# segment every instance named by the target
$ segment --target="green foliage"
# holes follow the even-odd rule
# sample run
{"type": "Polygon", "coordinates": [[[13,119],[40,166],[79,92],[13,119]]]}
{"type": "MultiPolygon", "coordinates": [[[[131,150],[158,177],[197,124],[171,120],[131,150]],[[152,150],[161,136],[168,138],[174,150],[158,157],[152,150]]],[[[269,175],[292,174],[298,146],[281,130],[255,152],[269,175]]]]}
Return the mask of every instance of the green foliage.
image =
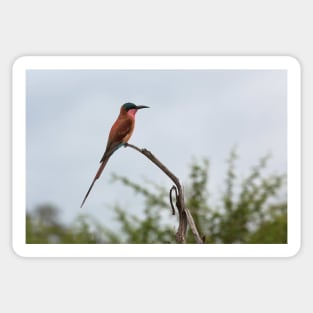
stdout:
{"type": "Polygon", "coordinates": [[[280,200],[278,195],[285,183],[285,175],[268,175],[264,177],[263,174],[270,156],[262,157],[256,166],[252,168],[251,172],[241,183],[236,198],[234,192],[236,184],[235,162],[237,158],[235,150],[233,150],[228,161],[228,169],[226,179],[226,188],[222,195],[222,206],[216,210],[212,210],[209,220],[207,222],[208,227],[207,234],[209,242],[214,243],[286,243],[287,239],[287,205],[286,200],[280,200]],[[271,237],[265,234],[269,231],[271,232],[271,237]],[[275,201],[275,205],[271,204],[271,201],[275,201]]]}
{"type": "Polygon", "coordinates": [[[117,205],[114,209],[115,210],[116,218],[120,225],[120,233],[122,234],[120,242],[123,243],[142,243],[140,244],[149,243],[169,243],[173,241],[175,231],[172,226],[162,224],[162,218],[161,213],[164,209],[170,212],[168,209],[169,206],[168,201],[168,192],[161,186],[156,185],[152,182],[148,181],[145,182],[145,186],[140,185],[131,181],[125,177],[114,174],[113,176],[113,180],[122,182],[126,186],[130,188],[135,192],[144,196],[144,201],[143,218],[141,218],[124,210],[117,205]],[[150,192],[147,185],[152,185],[155,189],[154,193],[150,192]]]}
{"type": "Polygon", "coordinates": [[[59,212],[57,208],[48,204],[39,206],[35,211],[27,213],[26,218],[26,242],[31,244],[42,243],[48,243],[52,244],[65,243],[71,244],[80,243],[92,244],[93,243],[103,243],[103,238],[102,234],[104,231],[101,225],[97,223],[89,217],[81,215],[77,217],[72,225],[68,226],[60,222],[58,216],[59,212]]]}
{"type": "MultiPolygon", "coordinates": [[[[286,175],[266,174],[266,168],[269,160],[269,156],[261,158],[257,165],[253,167],[248,175],[239,181],[235,165],[238,158],[235,148],[229,156],[224,188],[220,194],[219,202],[211,205],[208,185],[209,163],[207,159],[193,161],[190,168],[189,181],[185,188],[185,201],[194,219],[200,234],[205,238],[205,242],[213,244],[220,243],[249,243],[253,244],[260,243],[266,244],[273,243],[287,243],[287,208],[286,195],[282,196],[286,187],[286,175]]],[[[88,216],[78,216],[71,225],[65,225],[60,222],[57,208],[49,205],[44,205],[27,214],[26,219],[27,243],[171,243],[175,243],[175,236],[177,224],[177,216],[171,216],[168,191],[164,187],[149,181],[138,184],[125,177],[114,174],[112,178],[114,182],[118,182],[131,189],[135,193],[141,195],[144,200],[142,214],[135,215],[122,208],[118,204],[113,207],[116,220],[120,228],[112,230],[94,220],[88,216]]],[[[194,238],[189,231],[186,243],[195,243],[194,238]]]]}

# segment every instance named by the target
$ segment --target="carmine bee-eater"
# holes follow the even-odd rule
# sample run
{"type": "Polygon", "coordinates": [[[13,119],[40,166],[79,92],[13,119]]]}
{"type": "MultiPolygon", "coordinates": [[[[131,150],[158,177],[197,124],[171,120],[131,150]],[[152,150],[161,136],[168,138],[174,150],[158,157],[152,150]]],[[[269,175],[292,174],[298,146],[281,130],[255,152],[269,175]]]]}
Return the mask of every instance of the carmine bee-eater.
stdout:
{"type": "Polygon", "coordinates": [[[135,115],[138,109],[149,108],[148,106],[137,106],[132,103],[126,103],[121,106],[119,115],[117,119],[113,125],[110,131],[107,143],[106,149],[103,156],[100,161],[100,166],[86,194],[81,204],[81,208],[83,206],[95,182],[100,176],[109,159],[114,152],[119,148],[123,146],[127,143],[131,136],[133,132],[135,124],[135,115]]]}

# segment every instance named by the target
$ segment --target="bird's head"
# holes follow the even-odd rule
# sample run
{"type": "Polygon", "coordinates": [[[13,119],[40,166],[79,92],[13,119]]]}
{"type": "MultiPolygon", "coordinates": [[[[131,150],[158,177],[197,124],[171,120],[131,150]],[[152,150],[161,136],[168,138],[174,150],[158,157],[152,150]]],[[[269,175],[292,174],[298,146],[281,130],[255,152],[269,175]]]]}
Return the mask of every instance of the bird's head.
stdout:
{"type": "Polygon", "coordinates": [[[121,108],[121,110],[125,111],[129,114],[133,116],[136,114],[137,110],[145,108],[150,108],[147,106],[138,106],[133,103],[128,102],[124,104],[123,104],[121,108]]]}

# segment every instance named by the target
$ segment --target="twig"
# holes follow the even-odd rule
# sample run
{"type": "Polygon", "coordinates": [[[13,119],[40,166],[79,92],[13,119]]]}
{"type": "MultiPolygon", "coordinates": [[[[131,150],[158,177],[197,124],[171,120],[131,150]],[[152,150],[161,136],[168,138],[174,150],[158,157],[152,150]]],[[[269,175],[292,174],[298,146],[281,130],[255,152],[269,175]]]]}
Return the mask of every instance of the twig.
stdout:
{"type": "Polygon", "coordinates": [[[186,239],[187,226],[188,224],[192,232],[197,243],[204,243],[200,236],[195,224],[192,216],[189,210],[185,205],[184,200],[184,194],[183,189],[180,183],[178,178],[147,149],[141,149],[131,144],[127,143],[126,142],[125,147],[130,147],[134,149],[144,155],[166,174],[173,182],[176,185],[171,188],[169,195],[170,195],[170,202],[173,214],[175,214],[175,209],[174,209],[172,193],[175,191],[176,201],[175,205],[179,214],[179,224],[178,229],[176,235],[176,243],[185,243],[186,239]]]}
{"type": "Polygon", "coordinates": [[[172,210],[172,215],[175,215],[175,208],[173,204],[173,199],[172,194],[174,190],[175,192],[176,200],[178,196],[177,194],[177,190],[176,186],[172,186],[172,188],[170,190],[169,194],[170,202],[172,210]]]}

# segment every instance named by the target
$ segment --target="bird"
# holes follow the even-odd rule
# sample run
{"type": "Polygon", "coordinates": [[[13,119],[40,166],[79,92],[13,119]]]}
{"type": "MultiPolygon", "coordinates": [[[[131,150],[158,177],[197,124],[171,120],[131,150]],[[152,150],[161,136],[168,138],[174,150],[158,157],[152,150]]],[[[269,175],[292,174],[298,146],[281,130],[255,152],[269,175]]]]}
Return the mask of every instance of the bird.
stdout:
{"type": "Polygon", "coordinates": [[[140,105],[138,106],[131,102],[127,102],[121,106],[119,115],[113,125],[109,133],[109,134],[105,151],[100,161],[100,166],[82,202],[80,207],[82,208],[95,182],[100,176],[112,154],[118,149],[126,144],[130,138],[134,130],[135,124],[135,116],[138,110],[145,108],[149,108],[148,106],[140,105]]]}

